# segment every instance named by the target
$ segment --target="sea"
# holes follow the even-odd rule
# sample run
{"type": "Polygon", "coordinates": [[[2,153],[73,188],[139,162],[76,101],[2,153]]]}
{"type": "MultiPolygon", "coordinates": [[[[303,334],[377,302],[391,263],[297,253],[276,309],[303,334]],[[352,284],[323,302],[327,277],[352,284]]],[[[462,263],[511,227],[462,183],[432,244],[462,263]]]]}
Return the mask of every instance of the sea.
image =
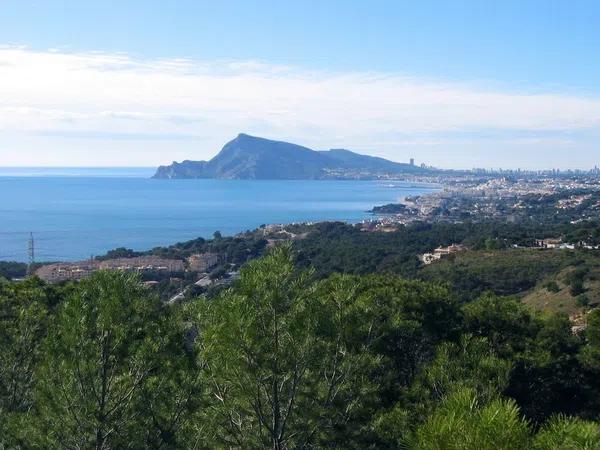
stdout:
{"type": "Polygon", "coordinates": [[[35,261],[67,261],[85,259],[118,247],[145,250],[201,237],[208,238],[217,230],[225,236],[256,228],[263,224],[328,221],[334,220],[354,223],[374,217],[368,211],[374,206],[398,201],[410,195],[423,194],[437,190],[438,186],[397,181],[277,180],[151,180],[154,168],[0,168],[0,260],[28,261],[30,236],[33,236],[35,261]]]}

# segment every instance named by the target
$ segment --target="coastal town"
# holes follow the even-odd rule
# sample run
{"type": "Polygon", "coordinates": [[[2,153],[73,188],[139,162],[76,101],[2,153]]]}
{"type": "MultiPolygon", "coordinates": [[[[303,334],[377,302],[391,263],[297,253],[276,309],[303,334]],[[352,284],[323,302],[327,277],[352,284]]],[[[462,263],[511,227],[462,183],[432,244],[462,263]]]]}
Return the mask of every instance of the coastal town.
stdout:
{"type": "Polygon", "coordinates": [[[371,211],[376,217],[363,223],[365,230],[384,231],[391,229],[396,225],[404,225],[416,222],[430,222],[443,221],[456,223],[468,220],[500,220],[519,222],[533,218],[546,219],[555,217],[573,216],[574,221],[586,220],[600,217],[600,176],[593,170],[590,174],[569,177],[544,175],[540,176],[482,176],[474,175],[436,179],[427,178],[427,182],[438,182],[441,190],[429,194],[407,197],[394,204],[376,206],[371,211]]]}

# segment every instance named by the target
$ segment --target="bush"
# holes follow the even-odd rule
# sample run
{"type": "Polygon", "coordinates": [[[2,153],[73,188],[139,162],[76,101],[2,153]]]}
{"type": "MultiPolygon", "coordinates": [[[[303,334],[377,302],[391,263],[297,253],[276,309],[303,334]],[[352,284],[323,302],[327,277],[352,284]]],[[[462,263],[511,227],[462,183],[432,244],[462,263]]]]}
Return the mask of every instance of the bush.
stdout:
{"type": "Polygon", "coordinates": [[[573,297],[576,297],[584,293],[585,291],[584,285],[582,280],[577,280],[573,281],[570,288],[570,292],[573,297]]]}
{"type": "Polygon", "coordinates": [[[586,421],[576,418],[571,418],[558,416],[552,418],[540,431],[534,439],[533,448],[537,450],[568,449],[593,449],[600,447],[600,427],[597,423],[586,421]]]}
{"type": "Polygon", "coordinates": [[[550,281],[544,285],[545,289],[549,291],[549,292],[556,293],[560,291],[560,288],[556,282],[557,281],[550,281]]]}
{"type": "Polygon", "coordinates": [[[0,278],[5,277],[3,278],[10,279],[24,277],[27,272],[27,266],[25,263],[2,261],[0,261],[0,278]]]}
{"type": "Polygon", "coordinates": [[[584,307],[589,305],[589,299],[587,295],[583,294],[582,294],[578,296],[576,300],[578,306],[584,307]]]}
{"type": "Polygon", "coordinates": [[[587,268],[579,268],[568,274],[566,278],[566,282],[570,285],[573,285],[579,282],[583,282],[585,278],[589,271],[589,269],[587,268]]]}
{"type": "Polygon", "coordinates": [[[221,278],[227,273],[228,267],[224,265],[222,265],[210,272],[209,277],[211,280],[215,280],[221,278]]]}
{"type": "Polygon", "coordinates": [[[462,389],[448,396],[437,410],[417,429],[413,438],[409,440],[407,447],[413,449],[433,449],[463,450],[526,449],[530,448],[530,431],[527,423],[520,415],[519,409],[515,401],[510,399],[496,399],[486,404],[481,403],[474,391],[467,389],[462,389]]]}

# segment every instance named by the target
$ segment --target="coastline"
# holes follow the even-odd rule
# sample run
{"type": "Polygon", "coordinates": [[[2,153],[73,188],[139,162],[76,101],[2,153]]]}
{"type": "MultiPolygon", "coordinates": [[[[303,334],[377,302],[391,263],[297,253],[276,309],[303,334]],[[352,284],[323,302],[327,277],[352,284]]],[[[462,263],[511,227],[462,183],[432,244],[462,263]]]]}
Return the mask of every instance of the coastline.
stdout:
{"type": "Polygon", "coordinates": [[[74,261],[124,246],[139,251],[202,237],[208,238],[217,230],[225,236],[231,236],[266,224],[330,221],[358,223],[371,218],[367,210],[377,205],[422,192],[428,193],[434,186],[412,180],[341,181],[323,180],[308,181],[290,180],[170,180],[163,182],[144,178],[68,177],[46,177],[0,177],[0,181],[8,199],[3,208],[10,220],[5,222],[0,230],[0,261],[27,261],[27,243],[30,231],[34,233],[37,261],[74,261]]]}

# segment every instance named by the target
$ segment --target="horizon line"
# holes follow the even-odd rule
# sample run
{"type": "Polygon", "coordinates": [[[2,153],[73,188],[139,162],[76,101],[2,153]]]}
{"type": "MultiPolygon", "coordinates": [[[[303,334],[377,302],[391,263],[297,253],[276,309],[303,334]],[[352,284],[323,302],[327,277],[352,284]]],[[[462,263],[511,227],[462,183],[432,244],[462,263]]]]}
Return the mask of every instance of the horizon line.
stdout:
{"type": "MultiPolygon", "coordinates": [[[[560,171],[591,171],[599,168],[598,163],[592,167],[587,168],[577,167],[573,167],[569,168],[565,167],[541,168],[538,169],[525,167],[483,167],[461,168],[443,168],[425,165],[427,169],[456,172],[466,171],[473,172],[482,170],[495,172],[504,171],[546,172],[559,170],[560,171]]],[[[0,165],[0,170],[3,169],[156,169],[160,166],[155,165],[147,166],[127,165],[123,166],[117,165],[90,166],[78,165],[28,165],[12,165],[8,166],[0,165]]],[[[389,160],[387,161],[398,163],[398,161],[389,160]]]]}

